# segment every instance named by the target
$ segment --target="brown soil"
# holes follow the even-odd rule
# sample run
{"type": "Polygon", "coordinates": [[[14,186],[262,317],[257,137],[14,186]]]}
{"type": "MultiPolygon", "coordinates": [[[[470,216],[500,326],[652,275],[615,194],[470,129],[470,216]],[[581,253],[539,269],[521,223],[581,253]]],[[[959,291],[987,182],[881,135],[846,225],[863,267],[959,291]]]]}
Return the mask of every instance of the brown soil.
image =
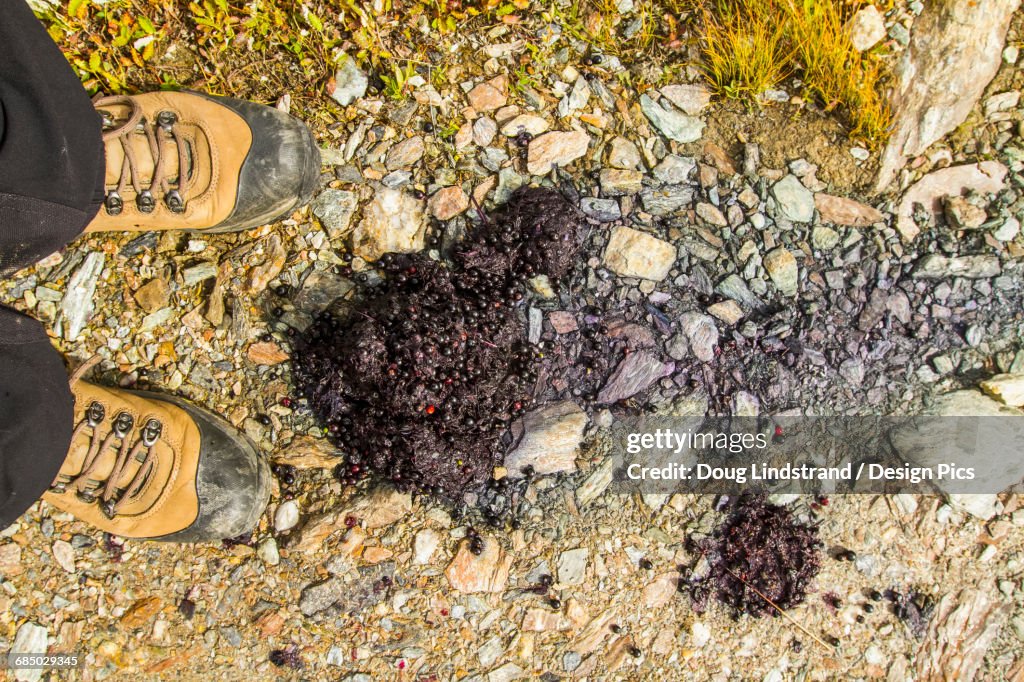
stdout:
{"type": "Polygon", "coordinates": [[[843,126],[831,116],[822,113],[791,105],[773,105],[751,111],[738,102],[724,101],[712,108],[706,117],[707,127],[701,145],[711,142],[725,149],[738,165],[742,162],[744,142],[759,144],[763,164],[769,168],[785,169],[787,163],[800,157],[819,166],[818,178],[830,185],[830,192],[842,195],[867,191],[875,175],[878,161],[873,157],[860,167],[848,151],[858,143],[850,141],[843,126]]]}

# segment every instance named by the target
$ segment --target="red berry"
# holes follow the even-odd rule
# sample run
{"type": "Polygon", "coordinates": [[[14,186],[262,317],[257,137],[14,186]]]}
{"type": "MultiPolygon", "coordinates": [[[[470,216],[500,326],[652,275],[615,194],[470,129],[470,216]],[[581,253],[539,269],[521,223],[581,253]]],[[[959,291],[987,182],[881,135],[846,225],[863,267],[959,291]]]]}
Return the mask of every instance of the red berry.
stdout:
{"type": "Polygon", "coordinates": [[[431,415],[435,413],[436,409],[434,405],[428,405],[425,410],[428,415],[431,415]]]}
{"type": "Polygon", "coordinates": [[[783,431],[782,427],[777,425],[774,430],[775,436],[781,436],[783,435],[783,431]]]}

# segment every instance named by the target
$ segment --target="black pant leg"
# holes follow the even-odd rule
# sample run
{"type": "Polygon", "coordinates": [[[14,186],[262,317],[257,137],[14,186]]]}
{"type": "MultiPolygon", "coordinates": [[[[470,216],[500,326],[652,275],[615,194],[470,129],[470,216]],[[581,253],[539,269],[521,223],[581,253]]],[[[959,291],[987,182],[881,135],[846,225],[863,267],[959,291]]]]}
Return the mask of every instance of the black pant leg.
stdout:
{"type": "Polygon", "coordinates": [[[0,529],[7,527],[35,503],[55,478],[67,454],[71,438],[74,401],[68,385],[68,376],[60,355],[52,346],[42,326],[37,322],[8,308],[0,307],[0,529]]]}
{"type": "Polygon", "coordinates": [[[101,120],[76,75],[24,0],[0,0],[0,276],[25,266],[63,247],[83,231],[102,203],[105,162],[101,134],[101,120]]]}
{"type": "MultiPolygon", "coordinates": [[[[61,248],[83,231],[102,201],[105,164],[99,118],[78,79],[50,37],[23,0],[0,0],[0,277],[61,248]]],[[[34,504],[54,479],[67,454],[72,431],[73,401],[64,364],[39,323],[0,305],[0,528],[6,527],[34,504]]]]}

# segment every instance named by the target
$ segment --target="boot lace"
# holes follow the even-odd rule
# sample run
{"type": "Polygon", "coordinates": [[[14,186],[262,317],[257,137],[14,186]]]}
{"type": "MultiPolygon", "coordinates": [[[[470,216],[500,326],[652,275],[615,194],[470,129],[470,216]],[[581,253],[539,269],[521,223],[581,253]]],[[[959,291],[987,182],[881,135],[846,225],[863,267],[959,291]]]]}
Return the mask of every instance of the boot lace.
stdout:
{"type": "MultiPolygon", "coordinates": [[[[142,489],[151,474],[155,461],[153,449],[162,434],[163,425],[158,419],[150,418],[140,425],[135,423],[135,418],[127,412],[120,411],[109,420],[106,409],[101,403],[93,401],[73,429],[71,442],[75,443],[88,432],[89,446],[80,471],[74,475],[59,474],[49,489],[59,494],[71,491],[84,503],[97,503],[108,518],[114,518],[124,504],[133,499],[142,489]],[[113,468],[105,480],[92,477],[108,448],[112,448],[117,452],[113,468]],[[139,463],[135,473],[122,487],[118,485],[133,459],[139,463]]],[[[75,384],[92,363],[87,363],[72,376],[71,385],[75,384]]]]}
{"type": "Polygon", "coordinates": [[[191,150],[188,140],[177,127],[178,117],[175,112],[167,110],[159,112],[153,122],[147,121],[135,100],[126,96],[112,96],[97,99],[94,104],[103,118],[103,140],[105,144],[116,139],[124,152],[124,158],[117,187],[106,192],[104,207],[109,215],[121,214],[124,205],[122,195],[131,186],[135,191],[137,208],[144,213],[152,213],[156,206],[156,194],[162,197],[169,210],[175,213],[184,213],[190,187],[188,166],[191,150]],[[142,183],[136,152],[130,141],[131,136],[141,133],[146,136],[154,170],[150,183],[146,186],[142,183]],[[160,139],[172,141],[176,151],[178,164],[177,183],[168,176],[169,154],[160,139]],[[116,124],[112,114],[102,107],[126,106],[130,112],[128,119],[120,125],[116,124]]]}

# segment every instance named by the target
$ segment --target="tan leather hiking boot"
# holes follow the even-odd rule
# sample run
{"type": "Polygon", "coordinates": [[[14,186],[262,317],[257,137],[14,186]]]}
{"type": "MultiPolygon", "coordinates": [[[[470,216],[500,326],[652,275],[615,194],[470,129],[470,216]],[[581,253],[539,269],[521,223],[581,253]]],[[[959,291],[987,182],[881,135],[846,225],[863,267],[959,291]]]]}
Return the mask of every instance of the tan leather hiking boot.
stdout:
{"type": "Polygon", "coordinates": [[[265,509],[270,495],[270,469],[246,437],[218,417],[175,398],[108,388],[77,381],[71,385],[75,401],[75,426],[67,459],[44,499],[84,521],[114,535],[185,543],[236,537],[253,529],[265,509]]]}
{"type": "Polygon", "coordinates": [[[178,229],[220,232],[238,231],[275,221],[306,203],[317,186],[320,168],[320,153],[310,131],[302,122],[273,108],[235,99],[188,92],[156,92],[139,95],[106,97],[94,103],[103,119],[103,138],[106,156],[105,201],[86,232],[178,229]]]}

